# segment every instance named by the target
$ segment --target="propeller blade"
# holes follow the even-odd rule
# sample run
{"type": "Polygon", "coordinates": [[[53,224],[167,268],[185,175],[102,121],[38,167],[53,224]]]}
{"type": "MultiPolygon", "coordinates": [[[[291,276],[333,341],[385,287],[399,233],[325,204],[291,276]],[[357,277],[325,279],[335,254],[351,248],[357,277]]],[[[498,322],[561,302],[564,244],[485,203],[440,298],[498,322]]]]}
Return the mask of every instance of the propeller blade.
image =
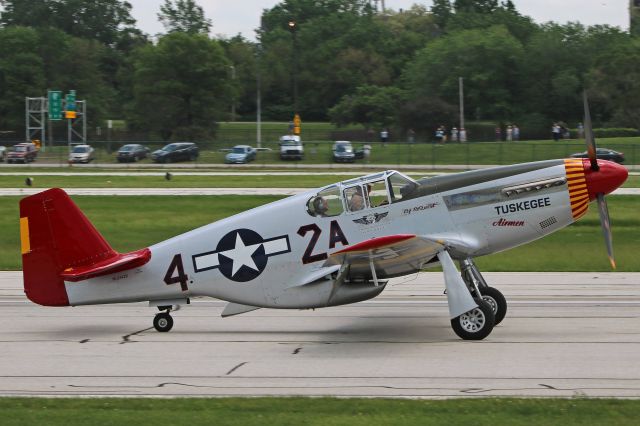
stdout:
{"type": "Polygon", "coordinates": [[[599,166],[597,162],[596,148],[595,137],[594,139],[592,124],[588,102],[586,90],[583,91],[584,115],[584,121],[585,139],[587,146],[588,155],[590,160],[592,171],[599,171],[599,166]]]}
{"type": "Polygon", "coordinates": [[[616,269],[616,266],[613,254],[612,235],[610,222],[607,204],[603,193],[597,194],[597,198],[600,220],[609,259],[610,262],[613,269],[616,269]]]}

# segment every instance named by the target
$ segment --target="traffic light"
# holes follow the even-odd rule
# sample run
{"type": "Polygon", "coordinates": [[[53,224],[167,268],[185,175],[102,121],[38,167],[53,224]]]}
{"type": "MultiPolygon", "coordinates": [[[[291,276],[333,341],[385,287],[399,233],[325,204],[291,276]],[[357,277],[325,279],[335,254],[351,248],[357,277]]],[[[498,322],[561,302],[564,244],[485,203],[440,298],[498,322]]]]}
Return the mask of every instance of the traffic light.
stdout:
{"type": "Polygon", "coordinates": [[[77,115],[76,112],[76,91],[74,90],[70,90],[66,97],[65,118],[68,119],[75,119],[77,115]]]}

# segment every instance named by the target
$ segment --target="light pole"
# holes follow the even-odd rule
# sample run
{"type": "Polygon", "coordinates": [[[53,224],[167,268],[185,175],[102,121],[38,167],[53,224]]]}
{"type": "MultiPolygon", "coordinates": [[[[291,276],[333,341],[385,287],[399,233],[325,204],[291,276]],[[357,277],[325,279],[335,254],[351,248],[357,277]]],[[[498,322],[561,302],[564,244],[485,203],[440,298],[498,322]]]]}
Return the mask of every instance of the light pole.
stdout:
{"type": "Polygon", "coordinates": [[[294,115],[298,113],[298,68],[297,45],[297,31],[298,27],[295,20],[291,19],[288,23],[288,28],[292,35],[292,56],[293,68],[292,75],[293,97],[293,109],[294,115]]]}
{"type": "Polygon", "coordinates": [[[262,123],[261,122],[261,61],[262,45],[260,41],[257,47],[256,56],[256,139],[257,147],[261,149],[261,140],[262,136],[261,127],[262,123]]]}
{"type": "Polygon", "coordinates": [[[464,129],[464,92],[463,77],[459,77],[459,106],[460,124],[460,129],[464,129]]]}
{"type": "Polygon", "coordinates": [[[231,121],[235,123],[236,96],[236,89],[235,85],[236,75],[236,69],[234,65],[229,65],[230,71],[231,69],[232,89],[232,94],[231,115],[231,121]]]}

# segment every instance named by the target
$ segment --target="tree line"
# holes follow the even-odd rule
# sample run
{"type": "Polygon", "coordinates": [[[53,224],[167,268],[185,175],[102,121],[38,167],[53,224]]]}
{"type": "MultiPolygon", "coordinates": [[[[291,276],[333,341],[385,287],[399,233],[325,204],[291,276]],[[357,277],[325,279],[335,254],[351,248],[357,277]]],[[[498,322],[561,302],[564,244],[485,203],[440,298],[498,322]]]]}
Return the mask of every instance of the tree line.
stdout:
{"type": "Polygon", "coordinates": [[[97,127],[106,119],[124,119],[129,129],[168,140],[209,138],[215,135],[216,123],[233,119],[249,121],[255,119],[258,86],[261,94],[263,120],[290,121],[294,112],[294,91],[298,93],[296,107],[304,121],[331,121],[339,125],[360,124],[365,128],[387,128],[430,134],[438,125],[458,123],[458,79],[463,77],[466,119],[496,123],[517,123],[522,129],[547,128],[556,120],[575,125],[582,118],[581,93],[586,88],[589,92],[594,120],[601,126],[640,128],[640,49],[640,40],[617,28],[606,26],[586,27],[578,23],[539,24],[518,12],[510,0],[435,0],[430,10],[418,3],[407,10],[378,12],[369,0],[283,0],[274,7],[263,11],[255,42],[238,35],[233,37],[209,36],[215,29],[215,17],[207,18],[195,0],[165,0],[157,15],[166,32],[149,36],[136,27],[128,1],[113,0],[0,0],[0,131],[24,132],[24,97],[45,96],[47,89],[76,90],[80,99],[87,99],[89,124],[97,127]]]}

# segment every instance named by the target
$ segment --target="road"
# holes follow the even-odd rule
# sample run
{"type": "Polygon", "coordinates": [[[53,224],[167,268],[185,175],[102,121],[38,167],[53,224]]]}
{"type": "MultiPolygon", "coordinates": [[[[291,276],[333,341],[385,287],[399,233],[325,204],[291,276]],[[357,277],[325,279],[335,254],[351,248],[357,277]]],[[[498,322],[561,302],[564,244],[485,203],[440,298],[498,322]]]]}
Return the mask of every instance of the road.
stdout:
{"type": "Polygon", "coordinates": [[[640,273],[485,273],[487,280],[504,292],[510,303],[507,317],[484,342],[460,341],[450,329],[441,273],[427,273],[396,280],[376,299],[352,305],[308,311],[259,310],[232,318],[220,319],[224,302],[204,298],[173,314],[176,324],[170,333],[158,333],[150,327],[154,310],[141,303],[69,308],[46,308],[29,303],[22,294],[20,272],[4,272],[0,274],[0,357],[0,395],[189,396],[337,395],[342,396],[438,398],[489,396],[582,397],[640,397],[640,331],[637,324],[640,313],[640,273]]]}

